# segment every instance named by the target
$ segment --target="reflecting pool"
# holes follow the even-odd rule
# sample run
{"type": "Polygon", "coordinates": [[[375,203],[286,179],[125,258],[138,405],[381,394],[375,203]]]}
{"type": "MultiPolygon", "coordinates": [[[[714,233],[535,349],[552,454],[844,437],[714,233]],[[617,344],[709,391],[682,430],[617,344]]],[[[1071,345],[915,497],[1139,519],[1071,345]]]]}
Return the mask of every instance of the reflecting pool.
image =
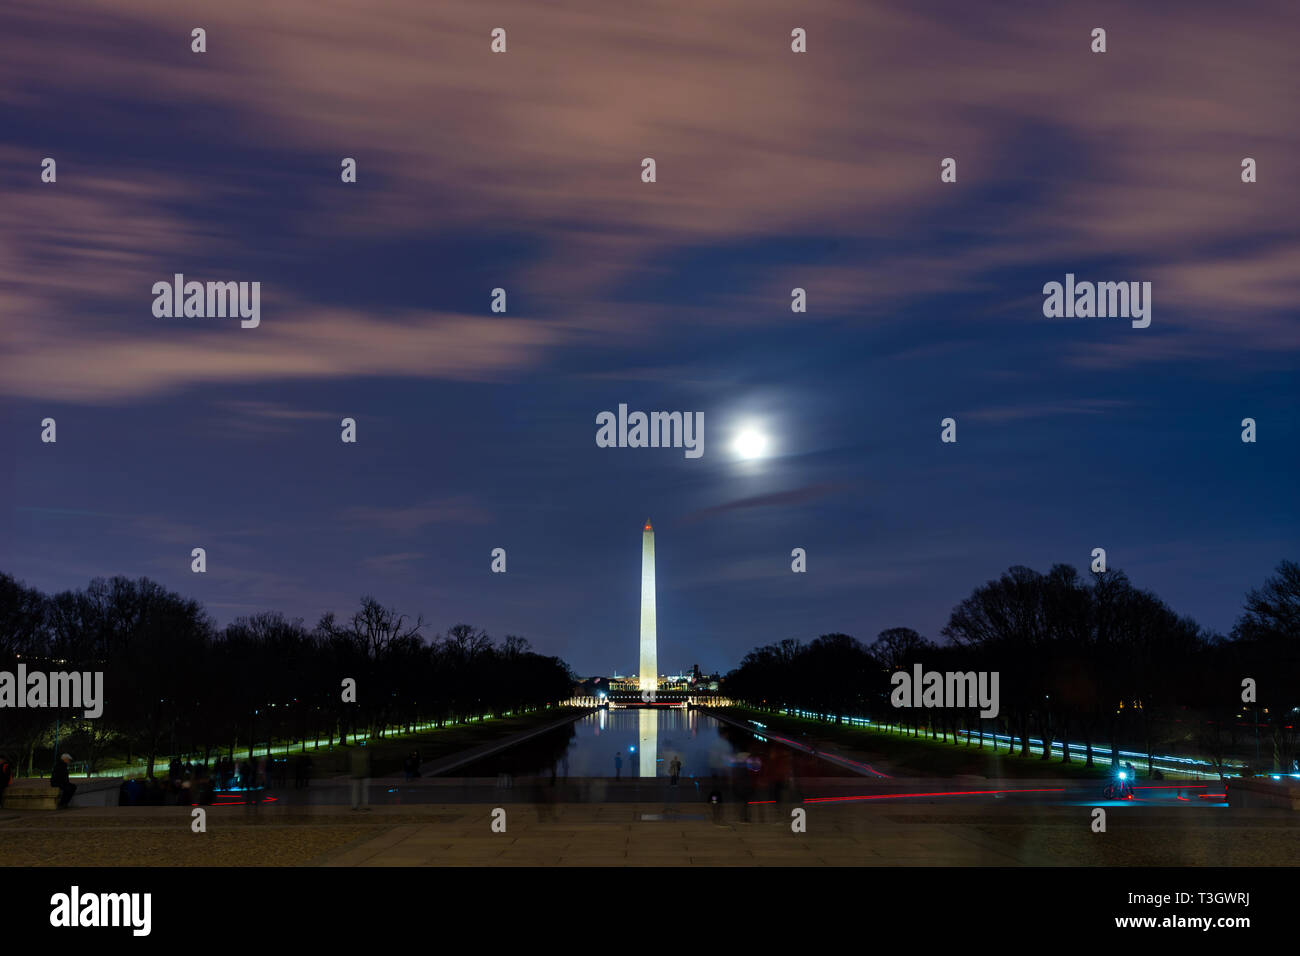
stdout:
{"type": "Polygon", "coordinates": [[[852,772],[713,719],[705,711],[670,708],[600,709],[570,724],[454,770],[451,775],[462,777],[489,777],[504,773],[521,776],[554,774],[558,777],[632,778],[670,777],[674,761],[679,761],[682,779],[726,776],[739,766],[748,766],[752,772],[785,776],[854,776],[852,772]]]}

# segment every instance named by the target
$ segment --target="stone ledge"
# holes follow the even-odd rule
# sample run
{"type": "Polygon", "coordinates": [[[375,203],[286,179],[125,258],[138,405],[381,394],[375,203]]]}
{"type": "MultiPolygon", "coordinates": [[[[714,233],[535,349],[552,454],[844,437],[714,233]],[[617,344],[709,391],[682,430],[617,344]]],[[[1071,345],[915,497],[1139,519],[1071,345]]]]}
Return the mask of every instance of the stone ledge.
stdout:
{"type": "Polygon", "coordinates": [[[1300,781],[1287,777],[1277,780],[1261,777],[1252,778],[1232,778],[1228,780],[1226,790],[1229,806],[1233,808],[1281,808],[1295,810],[1300,810],[1300,781]]]}

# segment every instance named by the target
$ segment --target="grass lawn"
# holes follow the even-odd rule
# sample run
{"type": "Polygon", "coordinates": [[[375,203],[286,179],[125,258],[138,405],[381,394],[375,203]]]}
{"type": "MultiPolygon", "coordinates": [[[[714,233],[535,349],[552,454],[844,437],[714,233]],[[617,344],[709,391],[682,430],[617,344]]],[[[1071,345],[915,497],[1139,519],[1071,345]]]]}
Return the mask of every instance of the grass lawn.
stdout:
{"type": "MultiPolygon", "coordinates": [[[[413,750],[418,750],[422,762],[439,758],[542,725],[554,722],[567,715],[583,712],[577,708],[554,707],[527,713],[450,725],[437,729],[422,729],[410,734],[392,734],[371,739],[367,746],[371,751],[371,770],[376,777],[401,773],[405,757],[413,750]]],[[[325,776],[349,772],[352,745],[340,746],[336,741],[331,750],[322,739],[315,748],[309,740],[304,751],[312,758],[312,776],[325,776]]],[[[127,765],[124,753],[115,759],[110,755],[97,760],[96,776],[123,776],[128,773],[143,774],[142,764],[127,765]]],[[[301,745],[287,746],[282,742],[272,742],[273,757],[291,759],[304,752],[301,745]]],[[[162,755],[155,766],[155,775],[165,776],[170,756],[162,755]]],[[[237,763],[248,756],[247,745],[234,749],[233,756],[237,763]]],[[[255,759],[266,754],[265,742],[254,749],[255,759]]],[[[212,753],[212,761],[228,753],[223,749],[212,753]]]]}
{"type": "MultiPolygon", "coordinates": [[[[525,714],[449,726],[408,735],[374,738],[366,745],[371,751],[371,770],[376,777],[401,773],[405,757],[413,750],[418,750],[422,763],[444,757],[557,721],[568,715],[576,716],[587,711],[581,708],[556,707],[525,714]]],[[[351,745],[343,748],[336,744],[332,750],[307,750],[313,761],[313,773],[316,777],[350,772],[351,745]]]]}
{"type": "MultiPolygon", "coordinates": [[[[896,776],[946,776],[971,775],[993,778],[1105,778],[1109,773],[1109,764],[1100,764],[1088,769],[1078,757],[1062,764],[1058,756],[1044,761],[1038,753],[1022,758],[1017,747],[1016,754],[1008,754],[1005,742],[1000,743],[996,754],[989,740],[981,751],[977,742],[956,744],[926,737],[913,737],[856,725],[839,725],[810,718],[774,714],[743,707],[732,707],[722,712],[738,720],[756,719],[770,728],[796,740],[805,733],[817,741],[824,741],[888,763],[896,776]]],[[[1179,779],[1179,775],[1166,773],[1167,779],[1179,779]]],[[[1135,761],[1141,774],[1145,769],[1135,761]]]]}

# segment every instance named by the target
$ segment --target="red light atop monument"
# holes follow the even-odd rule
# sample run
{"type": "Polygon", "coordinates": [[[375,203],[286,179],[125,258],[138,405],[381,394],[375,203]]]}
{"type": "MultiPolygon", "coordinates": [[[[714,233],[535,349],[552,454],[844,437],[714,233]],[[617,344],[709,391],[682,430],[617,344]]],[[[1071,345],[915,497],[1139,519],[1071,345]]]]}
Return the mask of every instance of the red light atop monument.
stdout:
{"type": "Polygon", "coordinates": [[[652,527],[648,518],[643,529],[646,531],[652,531],[652,527]]]}

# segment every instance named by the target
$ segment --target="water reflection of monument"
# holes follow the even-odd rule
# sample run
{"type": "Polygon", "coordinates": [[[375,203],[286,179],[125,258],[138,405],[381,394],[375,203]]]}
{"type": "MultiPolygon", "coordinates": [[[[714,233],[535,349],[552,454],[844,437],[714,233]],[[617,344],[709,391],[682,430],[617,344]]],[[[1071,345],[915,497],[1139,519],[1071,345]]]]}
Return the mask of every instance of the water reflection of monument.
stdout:
{"type": "Polygon", "coordinates": [[[659,711],[653,708],[642,708],[637,710],[638,718],[638,727],[639,777],[653,777],[657,775],[658,733],[659,711]]]}

